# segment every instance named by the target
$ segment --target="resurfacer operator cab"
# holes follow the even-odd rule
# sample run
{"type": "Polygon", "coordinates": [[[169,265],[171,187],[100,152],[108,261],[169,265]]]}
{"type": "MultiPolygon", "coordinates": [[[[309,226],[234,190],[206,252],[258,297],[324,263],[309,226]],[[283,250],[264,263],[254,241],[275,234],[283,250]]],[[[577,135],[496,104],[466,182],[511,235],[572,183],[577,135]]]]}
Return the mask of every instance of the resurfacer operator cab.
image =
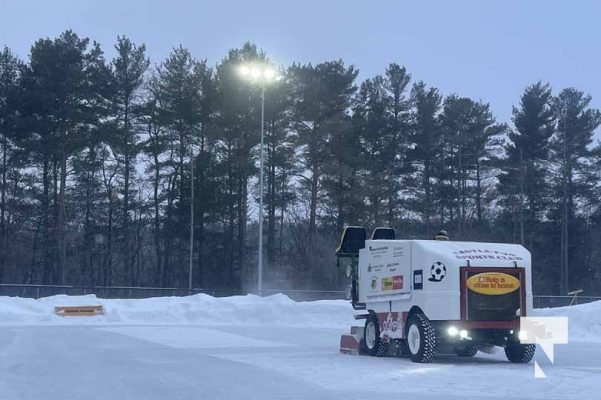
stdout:
{"type": "Polygon", "coordinates": [[[346,260],[347,274],[351,280],[351,300],[353,308],[359,312],[354,318],[366,320],[363,327],[353,327],[350,334],[341,337],[341,352],[368,354],[372,356],[407,355],[415,362],[429,362],[438,353],[453,353],[463,357],[473,357],[478,351],[492,352],[495,346],[503,347],[508,360],[515,363],[528,363],[534,356],[535,344],[521,344],[525,332],[520,331],[520,318],[529,315],[532,309],[531,263],[530,253],[520,245],[495,243],[463,242],[444,240],[396,240],[394,230],[387,228],[376,228],[369,240],[363,227],[346,227],[343,233],[337,253],[339,263],[346,260]]]}

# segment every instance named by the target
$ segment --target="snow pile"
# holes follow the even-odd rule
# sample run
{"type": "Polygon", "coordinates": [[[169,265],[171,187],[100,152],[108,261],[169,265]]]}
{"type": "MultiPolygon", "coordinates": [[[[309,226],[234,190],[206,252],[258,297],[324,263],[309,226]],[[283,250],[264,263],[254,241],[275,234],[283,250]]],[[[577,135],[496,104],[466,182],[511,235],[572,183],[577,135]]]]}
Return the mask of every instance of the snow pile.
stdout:
{"type": "Polygon", "coordinates": [[[308,302],[296,302],[281,294],[265,297],[252,295],[218,298],[203,294],[184,297],[163,297],[144,299],[100,299],[93,295],[81,296],[70,296],[62,295],[43,298],[38,300],[13,297],[0,297],[0,324],[58,324],[62,325],[81,324],[117,324],[158,325],[169,324],[218,326],[223,325],[266,325],[312,327],[340,327],[346,330],[354,322],[352,309],[348,301],[327,300],[308,302]],[[54,306],[75,306],[102,305],[105,311],[105,316],[85,317],[61,317],[54,314],[54,306]]]}
{"type": "MultiPolygon", "coordinates": [[[[347,300],[328,300],[308,302],[296,302],[281,294],[265,297],[260,297],[253,295],[218,298],[203,294],[185,297],[164,297],[144,299],[98,299],[94,295],[82,296],[53,296],[37,300],[14,297],[0,297],[0,325],[34,325],[38,324],[61,325],[175,325],[232,326],[283,326],[317,328],[322,327],[334,327],[346,331],[350,326],[363,323],[353,319],[354,312],[347,300]],[[73,306],[76,305],[103,305],[105,310],[105,316],[87,317],[61,317],[54,314],[54,306],[73,306]]],[[[569,318],[569,340],[601,342],[601,301],[592,303],[574,306],[557,308],[535,309],[535,316],[565,316],[569,318]]]]}
{"type": "Polygon", "coordinates": [[[565,307],[551,308],[535,309],[535,316],[550,317],[568,317],[569,341],[601,342],[601,301],[597,301],[591,303],[565,307]]]}

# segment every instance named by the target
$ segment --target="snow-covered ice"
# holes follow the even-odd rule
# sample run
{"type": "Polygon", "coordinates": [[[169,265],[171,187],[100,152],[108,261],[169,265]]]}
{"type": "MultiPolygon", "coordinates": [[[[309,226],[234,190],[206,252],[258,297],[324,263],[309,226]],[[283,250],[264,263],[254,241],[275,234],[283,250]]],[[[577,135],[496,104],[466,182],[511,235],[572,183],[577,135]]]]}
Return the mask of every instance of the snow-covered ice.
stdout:
{"type": "Polygon", "coordinates": [[[502,350],[490,355],[481,353],[471,359],[440,355],[430,364],[415,364],[407,359],[341,355],[338,350],[340,334],[346,333],[354,321],[352,307],[344,301],[295,302],[282,295],[261,298],[253,295],[224,298],[196,295],[182,298],[158,298],[139,300],[107,300],[89,296],[55,296],[38,300],[0,297],[0,400],[37,399],[49,400],[88,399],[348,399],[399,398],[409,396],[413,399],[478,399],[487,398],[542,399],[601,398],[596,388],[601,376],[601,302],[563,308],[535,310],[538,316],[568,316],[569,322],[570,344],[555,346],[555,363],[551,364],[541,350],[535,357],[548,379],[534,379],[534,364],[519,365],[507,363],[502,350]],[[104,305],[106,315],[94,317],[60,317],[53,314],[54,306],[104,305]]]}

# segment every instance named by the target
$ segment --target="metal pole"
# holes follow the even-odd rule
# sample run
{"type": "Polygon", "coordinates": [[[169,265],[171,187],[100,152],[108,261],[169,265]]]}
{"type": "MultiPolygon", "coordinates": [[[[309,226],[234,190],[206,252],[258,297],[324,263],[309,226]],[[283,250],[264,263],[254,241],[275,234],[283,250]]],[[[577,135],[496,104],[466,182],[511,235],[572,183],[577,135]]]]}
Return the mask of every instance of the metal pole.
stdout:
{"type": "Polygon", "coordinates": [[[191,143],[191,190],[190,213],[190,234],[189,257],[189,267],[188,288],[188,292],[190,296],[192,293],[193,263],[193,255],[194,233],[194,155],[193,146],[191,143]]]}
{"type": "Polygon", "coordinates": [[[264,146],[264,111],[265,89],[265,85],[262,83],[261,100],[261,123],[260,146],[260,177],[259,188],[260,192],[259,217],[259,229],[258,252],[258,295],[262,297],[263,263],[263,197],[264,175],[264,170],[263,166],[264,160],[263,150],[264,146]]]}

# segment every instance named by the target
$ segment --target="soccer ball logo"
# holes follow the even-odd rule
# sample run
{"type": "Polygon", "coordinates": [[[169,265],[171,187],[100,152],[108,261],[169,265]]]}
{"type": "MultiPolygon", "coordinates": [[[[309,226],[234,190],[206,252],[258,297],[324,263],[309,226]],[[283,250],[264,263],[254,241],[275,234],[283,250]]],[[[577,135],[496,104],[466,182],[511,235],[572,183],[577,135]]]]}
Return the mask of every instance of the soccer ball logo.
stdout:
{"type": "Polygon", "coordinates": [[[439,261],[434,263],[431,267],[431,276],[428,281],[435,282],[439,282],[443,280],[446,275],[446,266],[441,262],[439,261]]]}

